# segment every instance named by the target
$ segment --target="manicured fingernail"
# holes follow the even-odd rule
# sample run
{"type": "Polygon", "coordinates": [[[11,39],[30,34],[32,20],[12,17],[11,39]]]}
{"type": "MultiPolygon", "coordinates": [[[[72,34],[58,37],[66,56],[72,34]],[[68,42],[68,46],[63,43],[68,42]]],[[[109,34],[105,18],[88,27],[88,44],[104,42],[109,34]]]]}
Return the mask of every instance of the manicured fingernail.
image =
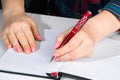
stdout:
{"type": "Polygon", "coordinates": [[[39,35],[37,35],[38,40],[42,41],[42,37],[39,35]]]}
{"type": "Polygon", "coordinates": [[[12,48],[12,45],[8,44],[10,45],[7,45],[7,48],[12,48]]]}
{"type": "Polygon", "coordinates": [[[58,62],[60,61],[59,58],[55,58],[55,61],[58,62]]]}
{"type": "Polygon", "coordinates": [[[30,49],[26,48],[25,51],[26,54],[28,54],[32,51],[30,49]]]}
{"type": "Polygon", "coordinates": [[[36,48],[35,50],[35,47],[32,47],[32,52],[35,52],[36,48]]]}
{"type": "Polygon", "coordinates": [[[16,50],[18,53],[22,52],[22,49],[20,48],[16,48],[16,50]]]}
{"type": "Polygon", "coordinates": [[[58,53],[54,53],[53,55],[54,57],[58,57],[60,55],[58,53]]]}

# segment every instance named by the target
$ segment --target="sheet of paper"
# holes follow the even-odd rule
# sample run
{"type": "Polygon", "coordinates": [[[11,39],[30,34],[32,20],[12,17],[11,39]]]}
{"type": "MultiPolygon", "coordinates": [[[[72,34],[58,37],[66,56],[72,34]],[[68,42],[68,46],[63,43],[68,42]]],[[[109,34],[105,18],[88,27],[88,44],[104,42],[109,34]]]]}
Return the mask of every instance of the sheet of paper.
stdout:
{"type": "Polygon", "coordinates": [[[62,64],[62,62],[60,62],[50,63],[50,60],[53,54],[54,50],[54,45],[56,38],[60,32],[54,31],[52,31],[46,30],[44,34],[45,41],[41,41],[43,42],[37,44],[40,44],[40,48],[35,52],[31,54],[17,53],[13,50],[15,49],[8,49],[6,53],[1,57],[0,62],[0,68],[1,70],[5,70],[19,72],[32,74],[41,75],[46,75],[46,71],[47,72],[57,71],[60,67],[62,64]]]}
{"type": "Polygon", "coordinates": [[[120,68],[120,41],[115,40],[106,38],[106,39],[103,40],[96,44],[95,49],[91,57],[90,58],[82,59],[81,59],[77,61],[71,62],[67,62],[63,63],[63,65],[60,70],[60,71],[64,72],[69,73],[83,77],[89,78],[95,80],[119,80],[120,74],[120,70],[119,72],[120,68]]]}

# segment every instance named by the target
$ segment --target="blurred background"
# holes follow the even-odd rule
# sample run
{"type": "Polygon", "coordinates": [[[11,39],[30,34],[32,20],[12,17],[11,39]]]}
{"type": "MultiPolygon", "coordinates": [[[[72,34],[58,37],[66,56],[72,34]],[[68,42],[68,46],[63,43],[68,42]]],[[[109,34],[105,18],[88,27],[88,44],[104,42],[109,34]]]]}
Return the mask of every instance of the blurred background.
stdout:
{"type": "Polygon", "coordinates": [[[54,15],[54,13],[57,9],[56,10],[57,6],[56,8],[55,4],[53,0],[48,1],[50,0],[31,0],[31,3],[30,3],[28,8],[26,8],[26,12],[36,13],[41,14],[47,14],[45,15],[50,14],[54,15]]]}

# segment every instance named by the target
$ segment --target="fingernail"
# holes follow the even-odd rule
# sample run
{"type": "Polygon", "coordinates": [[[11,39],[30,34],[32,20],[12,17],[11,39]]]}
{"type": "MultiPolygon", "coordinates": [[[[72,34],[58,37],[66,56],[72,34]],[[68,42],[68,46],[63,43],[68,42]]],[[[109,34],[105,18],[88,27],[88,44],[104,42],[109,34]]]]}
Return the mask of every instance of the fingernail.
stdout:
{"type": "Polygon", "coordinates": [[[26,50],[25,48],[25,53],[28,54],[32,51],[31,50],[27,48],[26,50]]]}
{"type": "Polygon", "coordinates": [[[6,48],[12,48],[12,45],[10,44],[6,46],[8,47],[6,48]]]}
{"type": "Polygon", "coordinates": [[[39,35],[37,35],[37,39],[41,41],[42,41],[42,37],[39,35]]]}
{"type": "Polygon", "coordinates": [[[32,52],[35,52],[36,48],[35,50],[35,47],[32,47],[32,52]]]}
{"type": "Polygon", "coordinates": [[[56,63],[57,62],[58,62],[62,61],[58,58],[55,58],[56,63]]]}
{"type": "Polygon", "coordinates": [[[20,48],[16,48],[16,50],[18,53],[22,52],[22,49],[20,48]]]}

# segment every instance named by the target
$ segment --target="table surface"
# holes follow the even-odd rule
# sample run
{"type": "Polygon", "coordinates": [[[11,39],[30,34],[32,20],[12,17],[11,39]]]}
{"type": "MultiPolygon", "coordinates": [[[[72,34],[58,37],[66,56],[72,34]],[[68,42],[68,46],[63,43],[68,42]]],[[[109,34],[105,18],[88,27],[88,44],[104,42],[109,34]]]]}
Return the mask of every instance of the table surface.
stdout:
{"type": "MultiPolygon", "coordinates": [[[[30,13],[26,13],[33,18],[33,21],[34,19],[36,23],[40,32],[40,34],[44,35],[42,34],[44,34],[44,30],[51,30],[49,29],[54,30],[64,31],[73,26],[78,22],[78,19],[67,18],[59,17],[51,16],[36,14],[30,13]]],[[[39,80],[37,79],[42,80],[48,80],[46,79],[42,79],[30,77],[18,75],[13,75],[4,73],[0,73],[0,80],[22,80],[20,79],[29,80],[39,80]]],[[[2,56],[5,52],[7,49],[3,43],[0,37],[0,56],[2,56]]],[[[117,40],[120,40],[120,37],[118,33],[112,33],[109,37],[109,38],[117,40]]],[[[0,9],[0,30],[3,30],[1,29],[3,24],[2,21],[2,12],[0,9]]]]}

